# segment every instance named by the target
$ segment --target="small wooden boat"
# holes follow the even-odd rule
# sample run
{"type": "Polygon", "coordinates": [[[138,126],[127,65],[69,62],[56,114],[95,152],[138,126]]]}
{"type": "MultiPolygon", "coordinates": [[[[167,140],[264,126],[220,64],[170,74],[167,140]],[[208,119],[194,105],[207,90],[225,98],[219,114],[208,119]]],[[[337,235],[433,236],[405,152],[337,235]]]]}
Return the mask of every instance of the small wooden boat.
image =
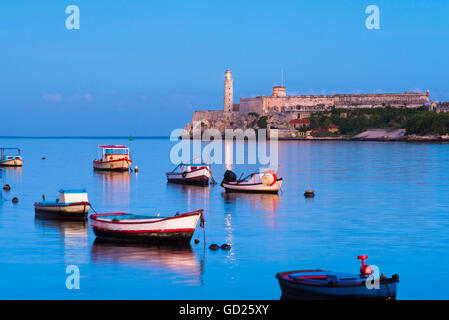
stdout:
{"type": "Polygon", "coordinates": [[[211,178],[212,177],[209,165],[203,163],[199,164],[184,164],[180,163],[173,171],[166,173],[167,180],[169,183],[188,184],[208,185],[211,178]]]}
{"type": "Polygon", "coordinates": [[[94,232],[98,238],[113,240],[120,240],[140,242],[148,242],[189,243],[200,218],[203,226],[203,210],[196,211],[182,214],[177,214],[172,217],[143,216],[125,213],[117,213],[95,214],[90,216],[92,226],[94,232]]]}
{"type": "Polygon", "coordinates": [[[93,161],[93,166],[95,170],[120,171],[128,171],[132,162],[130,158],[129,150],[126,146],[120,145],[98,145],[99,155],[99,159],[93,161]]]}
{"type": "Polygon", "coordinates": [[[23,165],[23,160],[21,154],[21,150],[17,148],[0,148],[0,166],[6,166],[19,167],[23,165]]]}
{"type": "Polygon", "coordinates": [[[263,173],[253,173],[242,179],[237,179],[235,173],[229,170],[225,172],[224,178],[221,185],[225,190],[227,192],[235,192],[258,193],[278,193],[282,185],[283,179],[277,177],[275,173],[271,171],[267,171],[263,173]]]}
{"type": "Polygon", "coordinates": [[[397,285],[400,277],[396,274],[389,278],[381,275],[378,281],[378,286],[372,285],[373,280],[368,277],[372,274],[372,270],[370,266],[363,263],[367,256],[360,256],[357,258],[362,259],[361,274],[351,274],[320,270],[303,270],[280,272],[276,274],[282,293],[281,299],[317,300],[334,299],[355,299],[396,300],[397,285]]]}
{"type": "Polygon", "coordinates": [[[34,203],[36,216],[42,216],[60,219],[66,219],[85,220],[90,209],[90,205],[87,193],[85,189],[78,190],[59,190],[59,198],[54,201],[46,201],[44,196],[44,201],[34,203]]]}

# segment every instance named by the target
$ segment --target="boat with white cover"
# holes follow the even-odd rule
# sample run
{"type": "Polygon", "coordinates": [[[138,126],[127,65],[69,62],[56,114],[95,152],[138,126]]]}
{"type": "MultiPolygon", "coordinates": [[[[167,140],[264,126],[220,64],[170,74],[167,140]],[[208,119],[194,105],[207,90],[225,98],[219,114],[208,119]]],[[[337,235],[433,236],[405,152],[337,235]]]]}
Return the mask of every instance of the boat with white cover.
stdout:
{"type": "Polygon", "coordinates": [[[46,201],[44,196],[44,201],[34,203],[35,210],[35,214],[39,216],[44,216],[61,219],[72,219],[85,220],[90,208],[90,204],[88,200],[88,195],[86,189],[76,189],[72,190],[59,190],[59,198],[54,201],[46,201]]]}

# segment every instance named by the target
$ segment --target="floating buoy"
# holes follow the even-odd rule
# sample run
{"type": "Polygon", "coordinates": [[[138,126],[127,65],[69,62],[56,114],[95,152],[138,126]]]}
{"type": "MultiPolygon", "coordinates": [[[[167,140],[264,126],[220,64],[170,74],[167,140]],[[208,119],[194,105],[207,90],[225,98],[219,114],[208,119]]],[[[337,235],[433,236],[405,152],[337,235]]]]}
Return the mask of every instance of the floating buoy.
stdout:
{"type": "Polygon", "coordinates": [[[16,197],[12,198],[12,200],[13,203],[18,203],[19,201],[20,200],[16,197]]]}
{"type": "Polygon", "coordinates": [[[134,170],[137,174],[138,170],[138,166],[135,166],[134,170]]]}
{"type": "Polygon", "coordinates": [[[313,198],[314,196],[315,195],[313,190],[306,190],[304,194],[305,197],[308,198],[313,198]]]}
{"type": "Polygon", "coordinates": [[[5,184],[3,187],[3,190],[8,191],[11,189],[10,185],[9,184],[5,184]]]}
{"type": "Polygon", "coordinates": [[[201,241],[198,239],[194,239],[194,243],[197,244],[201,241]]]}
{"type": "Polygon", "coordinates": [[[209,247],[210,250],[217,250],[221,247],[216,244],[211,244],[209,247]]]}
{"type": "Polygon", "coordinates": [[[274,185],[274,184],[277,180],[276,174],[272,171],[267,171],[262,177],[262,183],[266,186],[270,186],[274,185]]]}
{"type": "Polygon", "coordinates": [[[222,244],[221,247],[222,250],[230,250],[231,249],[231,245],[227,244],[222,244]]]}

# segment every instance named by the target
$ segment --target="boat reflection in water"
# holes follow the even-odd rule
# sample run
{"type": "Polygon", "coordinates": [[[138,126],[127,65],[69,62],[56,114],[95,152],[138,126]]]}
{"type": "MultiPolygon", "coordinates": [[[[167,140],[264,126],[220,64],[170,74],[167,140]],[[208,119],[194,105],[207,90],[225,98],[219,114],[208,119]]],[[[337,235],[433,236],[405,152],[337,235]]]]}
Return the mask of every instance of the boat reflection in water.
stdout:
{"type": "Polygon", "coordinates": [[[81,221],[71,221],[50,219],[38,216],[35,216],[35,225],[44,231],[45,234],[49,230],[53,231],[57,230],[64,248],[64,255],[66,263],[86,263],[88,260],[87,247],[88,249],[88,222],[83,220],[81,221]]]}
{"type": "Polygon", "coordinates": [[[131,173],[126,171],[125,172],[103,171],[94,171],[94,176],[96,181],[101,187],[101,197],[98,198],[102,201],[101,205],[111,206],[109,205],[118,206],[123,206],[127,207],[130,202],[130,187],[131,173]]]}
{"type": "Polygon", "coordinates": [[[16,184],[18,184],[22,182],[22,172],[23,168],[21,167],[0,167],[1,171],[2,171],[0,174],[0,178],[3,178],[8,181],[12,181],[16,184]]]}
{"type": "Polygon", "coordinates": [[[190,285],[202,285],[202,277],[204,264],[203,259],[199,262],[190,245],[186,246],[166,246],[130,243],[123,243],[111,242],[99,239],[95,239],[91,249],[91,259],[94,263],[111,264],[123,264],[128,266],[144,268],[149,270],[154,273],[167,275],[169,273],[174,282],[190,285]]]}
{"type": "Polygon", "coordinates": [[[185,202],[194,210],[201,207],[205,208],[209,207],[211,187],[209,186],[187,185],[167,183],[167,189],[175,192],[179,198],[179,202],[185,202]]]}
{"type": "Polygon", "coordinates": [[[237,204],[238,202],[245,201],[249,204],[250,209],[256,212],[262,210],[268,212],[276,212],[279,205],[281,201],[281,197],[277,194],[259,194],[253,193],[249,194],[245,193],[231,193],[223,192],[222,196],[225,202],[229,204],[237,204]]]}

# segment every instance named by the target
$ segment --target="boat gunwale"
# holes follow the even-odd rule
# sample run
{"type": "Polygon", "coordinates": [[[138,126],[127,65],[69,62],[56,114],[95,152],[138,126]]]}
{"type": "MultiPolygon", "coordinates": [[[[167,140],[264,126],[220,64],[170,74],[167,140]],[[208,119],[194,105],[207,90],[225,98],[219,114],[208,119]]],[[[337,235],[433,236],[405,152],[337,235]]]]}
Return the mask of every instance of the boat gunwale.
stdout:
{"type": "MultiPolygon", "coordinates": [[[[236,182],[223,182],[223,185],[236,186],[248,186],[263,185],[267,187],[271,187],[264,185],[262,182],[258,183],[254,183],[248,184],[242,183],[246,181],[238,181],[236,182]]],[[[279,181],[283,181],[283,178],[278,178],[275,182],[275,183],[279,181]]],[[[273,183],[272,187],[274,185],[273,183]]]]}
{"type": "Polygon", "coordinates": [[[114,218],[106,220],[108,218],[102,218],[102,216],[117,216],[126,214],[130,213],[106,213],[92,214],[89,219],[103,223],[118,224],[141,224],[156,223],[169,220],[188,217],[196,215],[203,215],[203,208],[195,211],[184,213],[177,216],[169,217],[162,217],[155,221],[150,221],[159,218],[159,217],[139,219],[140,221],[135,222],[131,221],[122,221],[125,220],[136,220],[138,219],[121,219],[118,221],[113,221],[114,218]]]}
{"type": "Polygon", "coordinates": [[[93,160],[93,163],[103,164],[105,163],[109,163],[121,161],[126,161],[132,163],[132,160],[128,158],[129,159],[121,158],[123,159],[119,159],[103,161],[102,159],[98,160],[98,159],[93,160]]]}
{"type": "MultiPolygon", "coordinates": [[[[340,282],[333,282],[319,283],[315,282],[307,281],[309,279],[289,278],[288,276],[289,274],[296,273],[319,272],[330,272],[332,271],[320,270],[296,270],[294,271],[278,272],[275,277],[280,281],[302,285],[312,287],[352,287],[365,286],[366,280],[368,279],[361,279],[357,281],[344,283],[340,282]]],[[[379,284],[397,283],[400,281],[395,279],[391,278],[379,279],[379,284]]]]}
{"type": "Polygon", "coordinates": [[[210,170],[208,166],[206,165],[204,169],[204,167],[202,168],[195,169],[190,171],[178,172],[166,172],[167,177],[168,176],[175,175],[181,175],[185,172],[187,174],[193,173],[197,171],[204,170],[208,170],[208,171],[210,170]]]}
{"type": "Polygon", "coordinates": [[[65,207],[83,205],[87,205],[91,206],[90,202],[85,201],[81,202],[62,203],[52,202],[48,201],[50,202],[35,202],[34,205],[36,207],[65,207]],[[44,204],[47,203],[49,204],[44,204]]]}

